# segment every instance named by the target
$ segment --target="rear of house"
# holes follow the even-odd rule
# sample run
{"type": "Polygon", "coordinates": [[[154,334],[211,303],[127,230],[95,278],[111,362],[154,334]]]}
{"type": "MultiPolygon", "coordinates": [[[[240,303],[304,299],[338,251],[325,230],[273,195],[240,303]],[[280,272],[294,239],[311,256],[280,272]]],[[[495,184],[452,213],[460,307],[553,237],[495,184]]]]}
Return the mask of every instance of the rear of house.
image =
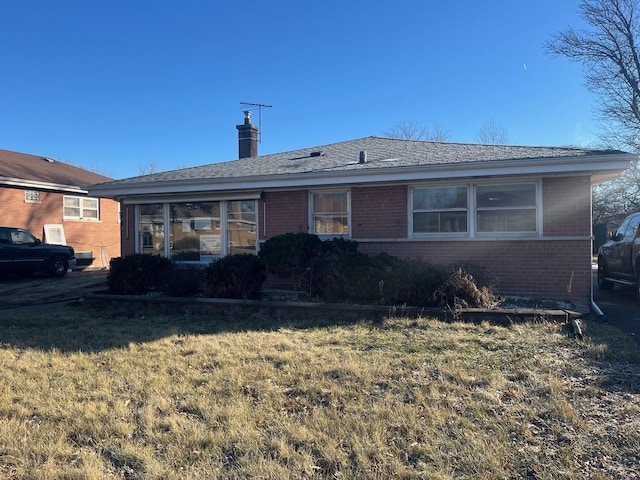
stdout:
{"type": "MultiPolygon", "coordinates": [[[[636,156],[617,151],[570,148],[481,145],[429,142],[370,137],[340,143],[263,156],[248,156],[232,161],[114,181],[89,187],[93,195],[110,197],[122,201],[122,253],[156,253],[178,261],[206,263],[222,256],[237,253],[256,253],[265,240],[279,234],[294,232],[312,233],[326,239],[340,237],[356,240],[364,253],[386,253],[408,259],[417,258],[444,265],[472,264],[485,267],[495,279],[498,293],[588,303],[591,295],[591,186],[621,173],[636,156]]],[[[239,127],[239,151],[257,152],[257,147],[243,148],[243,141],[255,141],[242,130],[257,129],[247,120],[239,127]]]]}
{"type": "Polygon", "coordinates": [[[2,205],[0,212],[0,225],[26,229],[45,242],[66,244],[74,247],[80,268],[107,268],[111,258],[120,256],[120,229],[119,204],[115,200],[88,196],[87,185],[112,180],[107,177],[61,162],[45,157],[4,150],[0,150],[0,201],[2,205]]]}

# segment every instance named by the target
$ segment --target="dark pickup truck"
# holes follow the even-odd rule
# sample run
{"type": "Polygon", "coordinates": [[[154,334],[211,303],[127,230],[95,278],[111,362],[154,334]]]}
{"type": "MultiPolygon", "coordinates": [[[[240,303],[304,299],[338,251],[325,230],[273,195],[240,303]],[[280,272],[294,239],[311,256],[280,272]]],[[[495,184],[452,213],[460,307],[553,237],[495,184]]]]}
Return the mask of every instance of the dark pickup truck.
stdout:
{"type": "Polygon", "coordinates": [[[54,276],[60,277],[65,275],[69,269],[75,267],[76,261],[74,249],[69,246],[43,243],[37,238],[27,231],[19,228],[9,227],[0,227],[0,271],[7,272],[27,272],[42,271],[47,272],[54,276]]]}
{"type": "Polygon", "coordinates": [[[627,217],[616,231],[610,235],[609,240],[598,249],[598,267],[597,276],[599,289],[612,289],[616,283],[635,286],[637,295],[640,300],[640,212],[627,217]]]}

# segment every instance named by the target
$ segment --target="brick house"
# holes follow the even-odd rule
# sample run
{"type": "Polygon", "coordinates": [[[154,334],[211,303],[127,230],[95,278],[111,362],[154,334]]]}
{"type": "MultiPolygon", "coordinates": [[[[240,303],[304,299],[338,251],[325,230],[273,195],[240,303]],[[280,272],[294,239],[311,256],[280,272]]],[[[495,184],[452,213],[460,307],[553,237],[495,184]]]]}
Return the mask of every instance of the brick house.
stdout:
{"type": "Polygon", "coordinates": [[[88,196],[87,185],[108,181],[112,179],[71,165],[44,157],[4,150],[0,151],[0,225],[24,228],[45,242],[54,243],[66,243],[75,249],[79,267],[107,268],[111,258],[120,256],[120,232],[119,203],[113,200],[88,196]]]}
{"type": "Polygon", "coordinates": [[[322,146],[263,156],[257,156],[257,130],[247,113],[244,124],[239,125],[239,159],[93,185],[88,189],[92,195],[114,198],[123,203],[122,253],[147,252],[163,255],[178,261],[208,262],[220,256],[244,252],[257,252],[262,242],[275,235],[290,232],[309,232],[326,239],[339,236],[356,240],[365,254],[383,252],[405,258],[421,258],[437,264],[475,264],[487,267],[496,279],[496,289],[499,293],[589,303],[591,296],[591,187],[624,171],[636,156],[620,151],[573,148],[462,144],[369,137],[322,146]]]}

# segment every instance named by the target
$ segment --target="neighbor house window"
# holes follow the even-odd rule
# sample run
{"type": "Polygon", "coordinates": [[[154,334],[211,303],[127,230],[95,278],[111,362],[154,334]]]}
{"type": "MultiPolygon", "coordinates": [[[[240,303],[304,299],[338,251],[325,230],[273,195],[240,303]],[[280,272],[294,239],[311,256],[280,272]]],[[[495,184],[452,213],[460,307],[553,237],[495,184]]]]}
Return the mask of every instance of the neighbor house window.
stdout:
{"type": "Polygon", "coordinates": [[[536,184],[530,183],[520,184],[477,185],[475,191],[476,213],[476,228],[478,233],[495,233],[499,232],[522,233],[531,233],[537,231],[537,217],[536,184]]]}
{"type": "Polygon", "coordinates": [[[320,236],[329,235],[349,235],[349,196],[347,191],[335,191],[331,192],[315,192],[310,195],[310,202],[312,233],[320,236]]]}
{"type": "Polygon", "coordinates": [[[96,198],[72,196],[63,196],[63,216],[64,220],[99,220],[99,200],[96,198]]]}
{"type": "Polygon", "coordinates": [[[411,190],[412,230],[414,234],[468,233],[468,198],[466,186],[443,186],[441,187],[416,187],[411,190]]]}
{"type": "Polygon", "coordinates": [[[35,190],[25,190],[25,203],[40,203],[40,192],[35,190]]]}

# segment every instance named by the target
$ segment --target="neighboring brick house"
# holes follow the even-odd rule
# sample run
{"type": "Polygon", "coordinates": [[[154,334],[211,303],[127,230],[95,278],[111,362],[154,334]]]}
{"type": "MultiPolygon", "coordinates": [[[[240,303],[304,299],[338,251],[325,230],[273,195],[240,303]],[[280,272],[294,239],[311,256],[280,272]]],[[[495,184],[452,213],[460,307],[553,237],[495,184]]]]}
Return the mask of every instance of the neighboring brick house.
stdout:
{"type": "Polygon", "coordinates": [[[153,252],[180,261],[208,262],[220,256],[242,252],[256,252],[267,238],[287,232],[310,232],[325,238],[340,236],[358,241],[361,251],[372,254],[382,252],[406,258],[421,258],[437,264],[474,264],[486,267],[494,276],[498,293],[585,302],[591,299],[591,187],[624,171],[637,156],[619,151],[576,148],[461,144],[370,137],[276,154],[257,156],[256,129],[247,115],[244,125],[238,125],[240,159],[115,181],[89,187],[90,194],[119,199],[123,206],[122,253],[153,252]]]}
{"type": "Polygon", "coordinates": [[[120,256],[120,232],[119,203],[113,200],[88,196],[87,185],[112,180],[107,177],[49,158],[4,150],[0,151],[0,225],[27,229],[43,241],[51,243],[62,243],[59,233],[63,233],[67,244],[74,248],[80,267],[107,268],[111,258],[120,256]]]}

